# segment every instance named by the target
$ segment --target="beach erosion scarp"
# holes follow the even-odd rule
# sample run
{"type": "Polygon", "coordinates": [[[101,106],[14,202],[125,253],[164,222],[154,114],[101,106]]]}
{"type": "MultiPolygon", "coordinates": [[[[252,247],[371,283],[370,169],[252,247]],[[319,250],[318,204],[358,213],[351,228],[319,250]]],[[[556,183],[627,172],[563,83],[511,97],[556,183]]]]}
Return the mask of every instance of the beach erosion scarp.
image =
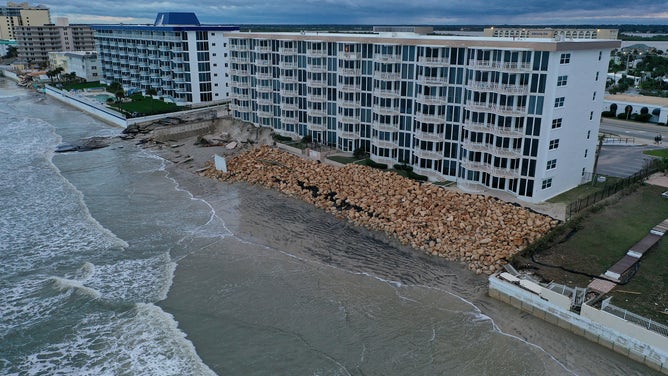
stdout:
{"type": "Polygon", "coordinates": [[[301,199],[337,216],[372,230],[384,232],[404,244],[434,256],[439,256],[451,261],[463,262],[477,274],[490,274],[499,269],[508,259],[557,225],[559,221],[492,197],[462,193],[445,189],[432,184],[422,184],[394,173],[354,164],[337,167],[302,158],[268,146],[262,146],[236,155],[227,161],[228,173],[217,171],[213,165],[201,173],[209,178],[231,182],[241,181],[277,190],[289,196],[301,199]]]}

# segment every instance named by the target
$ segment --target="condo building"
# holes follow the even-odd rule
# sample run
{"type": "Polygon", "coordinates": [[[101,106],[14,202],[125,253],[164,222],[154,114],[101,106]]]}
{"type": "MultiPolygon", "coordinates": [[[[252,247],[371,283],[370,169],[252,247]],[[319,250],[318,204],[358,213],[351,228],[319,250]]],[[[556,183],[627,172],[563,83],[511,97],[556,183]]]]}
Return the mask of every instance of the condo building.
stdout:
{"type": "Polygon", "coordinates": [[[46,65],[49,60],[49,52],[62,51],[71,51],[94,50],[95,48],[92,29],[87,25],[74,24],[70,25],[67,18],[61,17],[56,19],[56,23],[39,26],[22,26],[16,27],[16,34],[19,59],[23,60],[32,64],[41,64],[46,65]]]}
{"type": "Polygon", "coordinates": [[[17,40],[15,32],[17,27],[22,26],[40,26],[50,24],[50,13],[48,8],[42,5],[30,6],[27,2],[19,3],[8,2],[6,7],[0,7],[0,39],[9,40],[17,40]]]}
{"type": "Polygon", "coordinates": [[[156,89],[159,95],[178,104],[200,104],[230,100],[228,50],[228,38],[222,33],[239,31],[239,27],[220,25],[202,25],[194,13],[177,13],[170,12],[158,14],[153,25],[93,25],[96,43],[101,65],[101,81],[108,84],[115,81],[121,83],[126,90],[145,90],[149,88],[156,89]]]}
{"type": "Polygon", "coordinates": [[[96,51],[74,51],[70,52],[49,52],[49,69],[63,68],[63,73],[74,73],[78,77],[88,82],[99,81],[99,59],[96,51]]]}
{"type": "Polygon", "coordinates": [[[229,33],[233,116],[291,137],[310,136],[314,142],[331,145],[343,151],[366,150],[374,161],[387,164],[408,163],[417,172],[435,180],[452,180],[464,191],[497,190],[528,202],[540,202],[581,184],[593,170],[608,61],[611,49],[619,47],[620,42],[608,40],[576,40],[489,38],[430,36],[398,31],[374,34],[270,33],[229,33]]]}

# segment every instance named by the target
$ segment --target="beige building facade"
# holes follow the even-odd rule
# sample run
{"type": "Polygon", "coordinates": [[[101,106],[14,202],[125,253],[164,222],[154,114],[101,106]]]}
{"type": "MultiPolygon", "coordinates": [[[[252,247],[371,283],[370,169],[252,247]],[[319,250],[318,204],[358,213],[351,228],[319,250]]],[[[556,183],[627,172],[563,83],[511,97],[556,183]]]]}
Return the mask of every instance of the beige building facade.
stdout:
{"type": "Polygon", "coordinates": [[[19,3],[8,2],[6,7],[0,7],[0,39],[11,40],[16,39],[15,31],[17,26],[42,26],[50,23],[50,14],[49,9],[42,5],[31,6],[27,2],[19,3]]]}
{"type": "Polygon", "coordinates": [[[51,24],[39,26],[20,26],[16,28],[16,37],[18,44],[18,52],[19,58],[33,64],[46,64],[49,60],[48,53],[56,51],[88,51],[95,50],[95,43],[92,28],[87,25],[70,25],[66,18],[58,18],[56,24],[51,24]]]}
{"type": "Polygon", "coordinates": [[[520,38],[555,38],[560,37],[566,39],[611,39],[613,40],[618,38],[618,29],[590,29],[566,28],[562,29],[544,28],[506,28],[490,27],[484,29],[484,37],[491,37],[520,38]]]}

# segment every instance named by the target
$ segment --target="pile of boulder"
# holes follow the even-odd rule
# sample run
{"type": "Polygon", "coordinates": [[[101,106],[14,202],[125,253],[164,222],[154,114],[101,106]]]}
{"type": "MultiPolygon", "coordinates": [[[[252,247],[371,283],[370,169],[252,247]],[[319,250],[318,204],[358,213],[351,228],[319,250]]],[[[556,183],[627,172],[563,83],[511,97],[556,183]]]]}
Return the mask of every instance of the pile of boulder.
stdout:
{"type": "Polygon", "coordinates": [[[207,176],[222,181],[242,181],[267,187],[304,200],[338,216],[373,230],[382,231],[404,243],[431,255],[466,263],[469,268],[479,274],[491,274],[504,264],[512,256],[556,226],[558,221],[515,205],[487,196],[466,194],[444,189],[432,184],[423,184],[400,176],[394,173],[354,164],[336,167],[301,158],[271,147],[265,146],[248,150],[227,161],[228,174],[217,170],[212,166],[202,173],[207,176]]]}

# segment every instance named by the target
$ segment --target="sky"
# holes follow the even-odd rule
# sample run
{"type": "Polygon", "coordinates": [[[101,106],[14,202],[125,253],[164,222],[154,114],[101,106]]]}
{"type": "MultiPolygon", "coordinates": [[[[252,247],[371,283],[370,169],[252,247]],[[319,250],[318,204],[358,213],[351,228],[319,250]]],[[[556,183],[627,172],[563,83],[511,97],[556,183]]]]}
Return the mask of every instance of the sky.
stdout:
{"type": "Polygon", "coordinates": [[[656,0],[414,0],[211,0],[186,1],[152,0],[141,1],[134,0],[49,0],[40,3],[50,8],[52,17],[68,17],[71,23],[152,23],[157,13],[169,11],[195,12],[202,23],[225,24],[316,24],[431,25],[505,25],[596,24],[668,24],[668,1],[656,0]]]}

